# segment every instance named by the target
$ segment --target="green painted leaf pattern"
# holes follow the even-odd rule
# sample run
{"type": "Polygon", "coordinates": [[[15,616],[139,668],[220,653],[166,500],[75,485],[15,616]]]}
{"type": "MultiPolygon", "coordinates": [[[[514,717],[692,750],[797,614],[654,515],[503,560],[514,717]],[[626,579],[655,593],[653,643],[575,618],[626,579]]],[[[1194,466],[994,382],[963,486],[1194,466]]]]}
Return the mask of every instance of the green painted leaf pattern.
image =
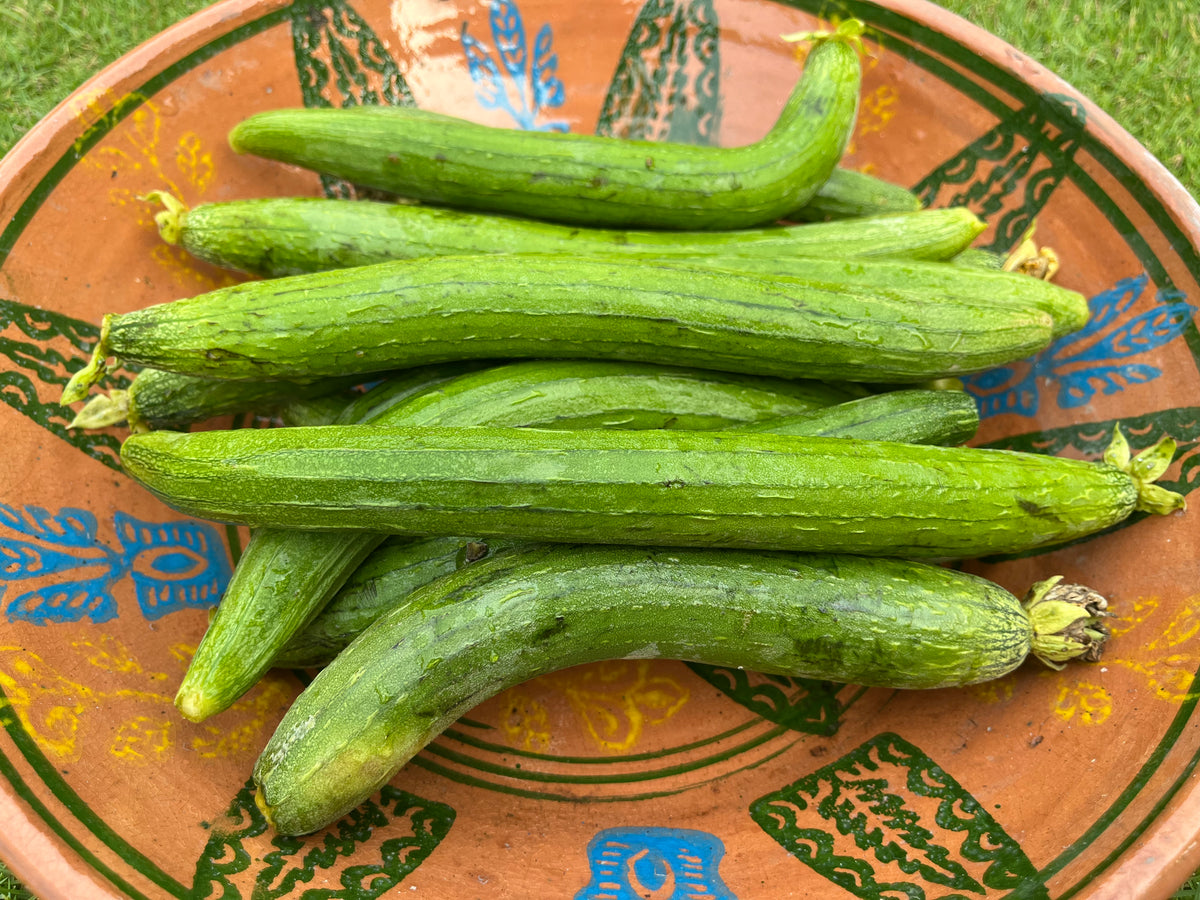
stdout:
{"type": "Polygon", "coordinates": [[[858,696],[856,689],[832,682],[757,673],[742,670],[688,662],[688,667],[698,676],[736,702],[769,721],[803,733],[828,736],[837,732],[842,716],[858,696]],[[842,699],[848,690],[852,692],[849,699],[842,699]]]}
{"type": "Polygon", "coordinates": [[[1036,870],[1019,845],[975,798],[921,750],[894,734],[885,733],[872,738],[832,764],[752,802],[751,818],[789,853],[838,886],[865,900],[922,899],[963,900],[1005,890],[1005,900],[1049,898],[1036,870]]]}
{"type": "Polygon", "coordinates": [[[717,143],[720,122],[720,66],[718,22],[713,0],[645,0],[624,47],[605,99],[596,129],[596,134],[625,138],[709,145],[717,143]]]}
{"type": "MultiPolygon", "coordinates": [[[[443,803],[428,800],[386,785],[376,799],[367,801],[338,822],[318,834],[302,838],[274,835],[256,873],[251,898],[259,900],[293,897],[302,900],[374,900],[394,888],[423,863],[447,835],[455,819],[455,810],[443,803]],[[360,853],[366,847],[376,847],[379,861],[336,868],[349,857],[360,853]],[[339,888],[305,887],[313,882],[320,870],[337,874],[339,888]]],[[[266,820],[254,802],[254,788],[252,779],[239,791],[226,814],[228,821],[214,830],[197,865],[190,897],[196,900],[212,897],[227,900],[244,897],[233,877],[248,870],[264,849],[245,843],[269,831],[266,820]]]]}
{"type": "MultiPolygon", "coordinates": [[[[0,399],[47,430],[113,469],[119,471],[119,440],[112,435],[67,429],[75,413],[59,404],[58,399],[71,375],[84,366],[99,335],[98,326],[62,314],[0,298],[0,354],[7,362],[7,368],[0,372],[0,399]]],[[[113,388],[129,388],[129,376],[118,372],[109,379],[108,385],[113,388]]]]}
{"type": "MultiPolygon", "coordinates": [[[[299,0],[292,6],[292,31],[294,55],[305,107],[348,107],[362,105],[412,106],[415,102],[405,79],[393,57],[368,23],[345,0],[299,0]]],[[[363,192],[343,180],[323,175],[321,179],[325,194],[330,197],[349,198],[363,196],[363,192]]]]}
{"type": "Polygon", "coordinates": [[[922,179],[914,189],[927,206],[966,206],[995,226],[994,239],[985,249],[1002,252],[1013,249],[1049,200],[1050,195],[1069,174],[1086,125],[1086,113],[1076,100],[1065,95],[1047,94],[1040,103],[1016,111],[922,179]]]}

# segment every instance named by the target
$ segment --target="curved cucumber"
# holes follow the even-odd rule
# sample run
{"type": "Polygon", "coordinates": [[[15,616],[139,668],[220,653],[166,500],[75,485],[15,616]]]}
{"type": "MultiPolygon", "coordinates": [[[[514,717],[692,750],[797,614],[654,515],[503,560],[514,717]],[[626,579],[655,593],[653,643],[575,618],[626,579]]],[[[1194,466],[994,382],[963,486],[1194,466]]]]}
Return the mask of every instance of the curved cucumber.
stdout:
{"type": "MultiPolygon", "coordinates": [[[[310,667],[324,665],[382,613],[401,603],[413,589],[499,548],[497,544],[452,537],[415,540],[392,538],[375,550],[312,621],[293,637],[273,662],[276,667],[310,667]]],[[[741,430],[865,439],[885,439],[918,443],[960,443],[973,435],[979,420],[974,402],[966,393],[950,391],[898,391],[848,402],[808,413],[739,426],[741,430]]]]}
{"type": "MultiPolygon", "coordinates": [[[[256,802],[276,830],[287,835],[309,833],[339,818],[376,791],[433,738],[480,702],[520,682],[573,665],[616,658],[673,658],[776,674],[892,688],[923,689],[972,684],[1006,675],[1048,642],[1035,607],[1028,612],[1012,594],[980,578],[932,565],[897,560],[719,551],[529,546],[496,554],[417,590],[405,604],[378,620],[312,682],[289,709],[255,764],[256,802]]],[[[1095,658],[1103,641],[1103,598],[1081,588],[1087,599],[1072,606],[1088,630],[1069,652],[1095,658]]]]}
{"type": "Polygon", "coordinates": [[[546,222],[420,205],[314,198],[269,198],[207,203],[186,210],[178,201],[162,193],[149,196],[168,205],[156,218],[163,239],[210,263],[265,277],[276,277],[425,256],[528,252],[576,255],[650,256],[659,258],[715,256],[773,258],[793,256],[864,257],[891,256],[942,261],[962,252],[986,226],[966,208],[938,209],[811,225],[761,228],[730,232],[619,231],[567,226],[546,222]]]}
{"type": "Polygon", "coordinates": [[[797,280],[635,260],[564,258],[528,254],[414,259],[244,284],[119,315],[106,315],[91,362],[73,376],[62,396],[65,404],[81,398],[103,376],[109,356],[165,370],[237,380],[304,378],[374,372],[469,358],[573,358],[620,359],[774,376],[887,383],[914,382],[980,370],[1025,357],[1049,345],[1054,323],[1045,312],[962,300],[932,303],[916,294],[807,285],[797,280]]]}
{"type": "Polygon", "coordinates": [[[819,42],[809,53],[803,73],[774,127],[758,143],[736,148],[714,148],[566,133],[525,131],[485,126],[411,107],[357,107],[341,109],[286,109],[256,114],[235,127],[228,138],[234,150],[272,158],[396,194],[446,205],[495,211],[590,226],[690,229],[734,229],[770,223],[809,201],[832,172],[843,153],[855,122],[860,85],[860,66],[856,51],[840,33],[819,42]]]}
{"type": "Polygon", "coordinates": [[[1175,443],[1166,440],[1124,466],[1013,452],[731,432],[581,432],[496,428],[382,428],[369,425],[182,434],[158,432],[128,437],[120,453],[126,471],[171,506],[187,514],[253,526],[318,530],[354,529],[415,535],[476,533],[484,538],[802,550],[931,557],[966,557],[1025,551],[1082,537],[1119,523],[1137,509],[1166,513],[1181,507],[1184,498],[1149,483],[1169,466],[1175,443]]]}
{"type": "Polygon", "coordinates": [[[923,208],[920,199],[908,189],[866,173],[838,167],[808,204],[786,215],[785,219],[792,221],[819,221],[912,212],[923,208]]]}
{"type": "MultiPolygon", "coordinates": [[[[461,425],[659,427],[675,424],[699,429],[805,411],[849,398],[848,391],[813,383],[794,384],[777,380],[739,378],[712,373],[589,361],[520,363],[464,374],[461,366],[432,367],[397,376],[347,406],[338,421],[390,425],[440,423],[461,425]]],[[[370,532],[318,533],[256,529],[176,694],[175,703],[185,717],[198,722],[227,708],[258,681],[283,645],[315,616],[384,536],[370,532]]]]}

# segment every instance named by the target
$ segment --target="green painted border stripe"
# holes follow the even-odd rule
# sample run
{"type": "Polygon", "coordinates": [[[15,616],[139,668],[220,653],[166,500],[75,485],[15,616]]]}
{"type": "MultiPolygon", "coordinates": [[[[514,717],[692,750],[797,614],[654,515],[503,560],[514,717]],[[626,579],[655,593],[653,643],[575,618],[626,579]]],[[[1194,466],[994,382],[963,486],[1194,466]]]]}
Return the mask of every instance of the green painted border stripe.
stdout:
{"type": "MultiPolygon", "coordinates": [[[[0,234],[0,268],[4,264],[25,228],[51,193],[87,152],[109,134],[114,127],[142,104],[125,105],[114,112],[102,126],[98,127],[75,149],[63,155],[39,182],[0,234]]],[[[276,25],[291,21],[291,4],[241,26],[217,38],[167,67],[137,88],[135,93],[149,96],[159,91],[182,75],[226,49],[276,25]]]]}
{"type": "MultiPolygon", "coordinates": [[[[677,788],[639,794],[608,797],[578,797],[520,788],[495,783],[442,766],[426,758],[422,755],[414,758],[411,763],[460,784],[531,799],[579,803],[598,803],[637,802],[677,795],[709,783],[715,779],[710,779],[699,784],[687,785],[677,788]]],[[[800,739],[798,738],[761,759],[719,777],[724,777],[753,769],[770,761],[791,749],[800,739]]]]}
{"type": "MultiPolygon", "coordinates": [[[[175,896],[183,898],[189,893],[188,889],[168,875],[126,841],[94,812],[70,787],[37,746],[31,735],[25,730],[16,716],[4,716],[4,727],[11,740],[34,771],[59,802],[104,844],[137,872],[175,896]]],[[[98,870],[124,890],[128,886],[67,834],[42,804],[36,803],[45,813],[43,818],[60,836],[97,865],[98,870]]],[[[20,779],[18,774],[5,759],[6,765],[0,773],[20,779]]],[[[11,703],[0,687],[0,708],[11,708],[11,703]]],[[[10,778],[10,782],[17,789],[17,783],[10,778]]]]}
{"type": "Polygon", "coordinates": [[[5,754],[0,750],[0,775],[12,785],[18,796],[28,804],[36,815],[50,827],[52,831],[82,858],[95,871],[102,875],[116,887],[129,896],[138,900],[149,900],[114,872],[71,834],[57,819],[28,786],[5,754]]]}
{"type": "Polygon", "coordinates": [[[454,729],[448,729],[443,736],[474,748],[506,755],[552,762],[586,765],[611,765],[651,759],[660,759],[665,756],[685,752],[724,740],[757,725],[766,720],[760,717],[748,721],[719,734],[687,744],[677,746],[662,752],[647,752],[608,758],[580,756],[563,756],[534,752],[486,741],[465,734],[454,729]]]}
{"type": "Polygon", "coordinates": [[[1089,885],[1121,856],[1145,831],[1158,817],[1192,775],[1200,762],[1200,750],[1198,750],[1175,781],[1154,806],[1140,824],[1098,864],[1077,882],[1059,896],[1057,900],[1068,900],[1085,887],[1089,885]]]}
{"type": "MultiPolygon", "coordinates": [[[[1180,706],[1163,738],[1133,779],[1102,815],[1075,841],[1070,844],[1053,860],[1040,870],[1045,879],[1053,876],[1073,860],[1105,830],[1133,800],[1156,772],[1187,726],[1200,698],[1196,693],[1200,683],[1200,670],[1198,670],[1189,689],[1189,697],[1180,706]]],[[[1151,811],[1132,831],[1115,853],[1121,852],[1151,825],[1155,816],[1174,796],[1200,760],[1200,748],[1184,768],[1184,773],[1163,795],[1151,811]]],[[[1093,879],[1103,867],[1108,866],[1115,854],[1069,889],[1072,894],[1093,879]]]]}
{"type": "Polygon", "coordinates": [[[652,770],[626,773],[621,775],[581,775],[546,773],[513,768],[489,762],[433,744],[426,747],[425,752],[440,758],[492,774],[519,780],[563,784],[619,784],[640,782],[692,772],[728,760],[742,752],[762,745],[792,730],[784,726],[776,727],[738,746],[700,759],[652,770]]]}

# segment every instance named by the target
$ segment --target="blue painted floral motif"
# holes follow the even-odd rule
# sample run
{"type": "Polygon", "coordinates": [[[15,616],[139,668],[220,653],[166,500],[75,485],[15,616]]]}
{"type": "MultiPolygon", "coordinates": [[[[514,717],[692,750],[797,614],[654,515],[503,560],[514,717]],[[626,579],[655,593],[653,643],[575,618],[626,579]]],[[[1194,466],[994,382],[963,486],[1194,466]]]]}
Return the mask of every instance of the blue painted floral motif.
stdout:
{"type": "Polygon", "coordinates": [[[650,896],[673,900],[702,897],[712,900],[736,900],[717,872],[718,864],[724,853],[724,846],[717,837],[704,831],[655,827],[627,827],[602,830],[588,843],[587,854],[592,877],[590,883],[575,896],[575,900],[637,900],[650,896]]]}
{"type": "Polygon", "coordinates": [[[1172,288],[1158,290],[1154,308],[1136,315],[1127,315],[1150,283],[1147,274],[1121,280],[1111,289],[1090,298],[1091,319],[1084,329],[1061,338],[1033,360],[1018,367],[1001,367],[964,378],[966,389],[976,398],[982,418],[1007,413],[1031,417],[1039,411],[1039,379],[1057,384],[1057,402],[1060,408],[1071,409],[1089,404],[1098,392],[1107,395],[1123,390],[1129,385],[1146,383],[1162,375],[1161,369],[1147,363],[1115,362],[1145,354],[1170,342],[1182,333],[1196,311],[1181,292],[1172,288]]]}
{"type": "Polygon", "coordinates": [[[98,540],[96,516],[81,509],[63,508],[55,515],[32,505],[21,510],[0,503],[0,583],[0,598],[6,599],[5,612],[10,621],[23,621],[41,625],[88,620],[99,624],[119,615],[112,587],[125,576],[132,579],[141,613],[150,621],[184,608],[207,608],[215,605],[228,583],[231,571],[227,553],[215,527],[195,521],[149,523],[117,511],[112,522],[121,548],[116,549],[98,540]],[[21,592],[9,597],[10,586],[21,592]]]}
{"type": "Polygon", "coordinates": [[[545,23],[537,33],[530,55],[520,11],[512,0],[490,0],[490,22],[499,63],[494,60],[488,48],[468,33],[465,21],[460,36],[471,77],[476,85],[476,95],[481,105],[490,109],[500,108],[508,112],[521,130],[568,131],[568,124],[563,121],[537,122],[543,109],[560,107],[564,101],[564,86],[556,74],[558,56],[552,52],[553,35],[550,25],[545,23]]]}

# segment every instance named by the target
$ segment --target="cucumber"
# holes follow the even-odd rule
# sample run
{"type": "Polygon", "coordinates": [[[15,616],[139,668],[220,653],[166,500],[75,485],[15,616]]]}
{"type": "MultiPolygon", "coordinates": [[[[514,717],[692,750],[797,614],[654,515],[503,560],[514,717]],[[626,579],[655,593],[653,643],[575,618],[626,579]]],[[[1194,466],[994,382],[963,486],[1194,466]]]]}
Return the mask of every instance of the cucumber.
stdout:
{"type": "Polygon", "coordinates": [[[373,622],[389,610],[403,603],[411,592],[441,576],[486,557],[503,545],[455,536],[418,539],[391,537],[380,544],[337,590],[333,597],[306,626],[295,633],[272,659],[271,666],[277,668],[314,668],[324,666],[373,622]]]}
{"type": "MultiPolygon", "coordinates": [[[[274,659],[275,667],[310,667],[324,665],[384,611],[402,602],[412,590],[439,575],[454,571],[466,562],[481,558],[498,545],[471,539],[454,537],[417,540],[392,538],[382,543],[303,630],[297,633],[274,659]]],[[[950,391],[898,391],[831,406],[826,409],[739,426],[740,430],[760,430],[770,433],[896,440],[923,443],[958,443],[972,436],[979,420],[974,402],[966,393],[950,391]]]]}
{"type": "Polygon", "coordinates": [[[496,366],[439,383],[405,399],[400,408],[385,410],[394,405],[389,388],[383,385],[353,402],[339,422],[365,422],[393,426],[468,426],[483,425],[577,430],[593,428],[632,430],[663,429],[702,431],[760,423],[766,426],[777,418],[819,410],[863,396],[862,386],[742,376],[695,369],[593,360],[534,360],[496,366]]]}
{"type": "Polygon", "coordinates": [[[240,382],[186,375],[154,369],[146,369],[138,373],[127,390],[116,390],[91,398],[68,427],[93,429],[113,426],[127,422],[132,432],[159,429],[180,429],[214,417],[249,412],[264,414],[276,412],[299,399],[308,400],[346,391],[363,380],[357,376],[325,378],[307,383],[279,381],[246,381],[240,382]]]}
{"type": "Polygon", "coordinates": [[[531,254],[415,259],[243,284],[125,314],[105,316],[91,361],[68,382],[61,402],[75,402],[103,377],[110,356],[165,370],[237,380],[281,379],[360,374],[470,358],[602,358],[696,367],[758,375],[853,381],[909,383],[984,369],[1030,356],[1050,343],[1055,322],[1043,311],[967,301],[930,302],[918,295],[809,286],[798,280],[700,269],[682,264],[595,258],[572,259],[531,254]]]}
{"type": "MultiPolygon", "coordinates": [[[[176,707],[190,721],[200,721],[225,709],[252,687],[269,667],[278,647],[299,630],[328,602],[338,587],[385,538],[382,534],[350,532],[312,536],[301,533],[283,533],[267,528],[254,530],[206,632],[188,666],[174,700],[176,707]]],[[[463,372],[459,365],[418,369],[396,377],[389,383],[394,396],[412,395],[463,372]]]]}
{"type": "Polygon", "coordinates": [[[810,222],[919,211],[923,204],[914,193],[900,186],[863,172],[838,167],[808,204],[787,214],[784,218],[791,221],[810,222]]]}
{"type": "Polygon", "coordinates": [[[1096,659],[1106,637],[1104,598],[1086,589],[1047,582],[1035,586],[1026,607],[1003,588],[971,575],[917,562],[838,556],[587,546],[528,546],[500,552],[426,585],[370,627],[312,681],[287,712],[255,764],[256,803],[279,834],[305,834],[336,820],[373,794],[430,741],[477,704],[513,685],[569,666],[616,658],[672,658],[783,675],[901,689],[929,689],[972,684],[1004,676],[1034,653],[1057,667],[1070,656],[1096,659]]]}
{"type": "Polygon", "coordinates": [[[860,440],[883,441],[951,446],[962,444],[974,437],[979,425],[978,409],[974,399],[963,390],[912,390],[894,391],[856,399],[818,410],[737,426],[739,432],[822,437],[849,437],[860,440]]]}
{"type": "Polygon", "coordinates": [[[880,256],[941,260],[960,254],[986,227],[966,208],[938,209],[804,226],[770,227],[731,232],[620,231],[566,226],[546,222],[420,205],[318,198],[267,198],[207,203],[188,209],[167,193],[149,194],[168,208],[155,217],[163,239],[212,264],[268,278],[426,256],[527,252],[576,255],[611,255],[667,258],[715,256],[773,258],[801,255],[837,257],[880,256]]]}
{"type": "Polygon", "coordinates": [[[256,154],[343,178],[352,183],[443,205],[494,211],[588,226],[688,229],[736,229],[771,223],[808,202],[831,175],[849,140],[857,111],[861,70],[849,33],[841,30],[818,41],[809,54],[801,77],[773,128],[758,142],[738,148],[715,148],[566,133],[527,131],[491,127],[410,107],[377,107],[286,109],[258,113],[235,126],[228,139],[235,152],[256,154]]]}
{"type": "Polygon", "coordinates": [[[185,514],[258,527],[369,531],[416,535],[477,534],[483,538],[799,550],[930,557],[965,557],[1020,552],[1070,541],[1116,525],[1136,510],[1166,514],[1183,506],[1183,497],[1152,484],[1173,459],[1174,442],[1166,438],[1132,462],[1115,446],[1101,463],[998,450],[918,446],[898,443],[724,432],[581,432],[502,428],[397,428],[335,426],[192,433],[152,432],[127,438],[120,453],[126,471],[161,499],[185,514]]]}
{"type": "MultiPolygon", "coordinates": [[[[737,378],[712,373],[600,362],[522,362],[466,374],[455,366],[432,367],[393,378],[344,408],[337,421],[381,425],[444,423],[468,426],[482,424],[521,426],[549,424],[558,427],[595,425],[620,428],[713,427],[809,410],[849,398],[848,391],[820,384],[737,378]]],[[[176,707],[191,721],[201,721],[225,709],[258,681],[283,645],[315,616],[384,536],[370,532],[330,534],[260,528],[254,532],[219,607],[186,672],[175,698],[176,707]]]]}

